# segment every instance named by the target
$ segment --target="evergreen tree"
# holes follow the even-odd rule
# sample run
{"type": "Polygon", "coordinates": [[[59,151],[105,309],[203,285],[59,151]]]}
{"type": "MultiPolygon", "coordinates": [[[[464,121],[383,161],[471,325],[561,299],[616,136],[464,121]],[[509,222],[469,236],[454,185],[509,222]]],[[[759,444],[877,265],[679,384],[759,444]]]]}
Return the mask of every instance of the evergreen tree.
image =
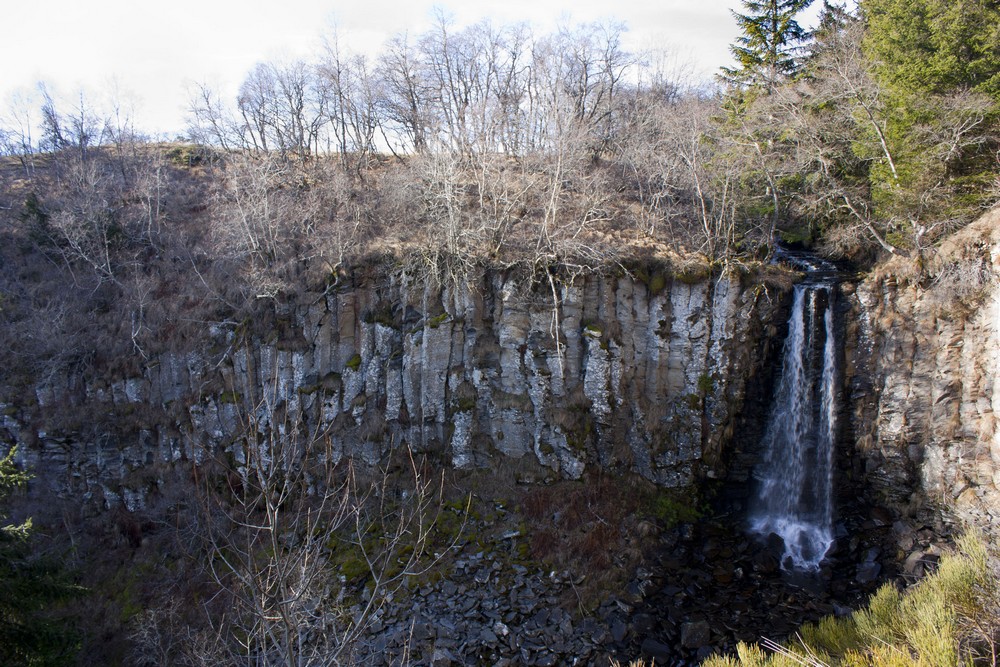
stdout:
{"type": "MultiPolygon", "coordinates": [[[[36,667],[67,664],[71,657],[74,643],[70,634],[62,625],[42,613],[54,604],[76,595],[81,590],[66,581],[58,567],[32,556],[29,539],[32,526],[30,519],[18,524],[7,524],[8,516],[0,508],[0,664],[11,667],[26,666],[36,667]]],[[[23,486],[28,481],[28,475],[18,469],[13,461],[17,451],[15,447],[0,459],[0,502],[5,501],[13,491],[23,486]]]]}
{"type": "Polygon", "coordinates": [[[990,95],[995,101],[1000,102],[1000,4],[981,0],[861,0],[860,7],[868,27],[865,44],[881,79],[896,92],[908,91],[917,94],[949,94],[958,89],[969,89],[990,95]]]}
{"type": "Polygon", "coordinates": [[[867,26],[863,44],[875,78],[883,92],[887,112],[884,133],[897,158],[891,173],[884,164],[873,170],[871,182],[874,201],[882,218],[900,220],[912,233],[911,245],[919,249],[934,238],[928,231],[933,225],[956,227],[993,202],[989,185],[996,179],[996,130],[1000,107],[1000,5],[982,0],[861,0],[860,9],[867,26]]]}
{"type": "Polygon", "coordinates": [[[741,87],[762,87],[769,91],[796,72],[799,66],[797,53],[809,34],[796,20],[796,16],[810,5],[813,0],[741,0],[745,13],[732,11],[742,34],[730,48],[738,66],[731,68],[723,68],[722,79],[730,84],[741,87]]]}
{"type": "Polygon", "coordinates": [[[807,60],[812,59],[829,47],[832,42],[836,42],[838,38],[855,18],[847,9],[845,5],[830,2],[830,0],[823,0],[822,6],[819,15],[818,23],[812,34],[812,41],[807,50],[807,60]]]}

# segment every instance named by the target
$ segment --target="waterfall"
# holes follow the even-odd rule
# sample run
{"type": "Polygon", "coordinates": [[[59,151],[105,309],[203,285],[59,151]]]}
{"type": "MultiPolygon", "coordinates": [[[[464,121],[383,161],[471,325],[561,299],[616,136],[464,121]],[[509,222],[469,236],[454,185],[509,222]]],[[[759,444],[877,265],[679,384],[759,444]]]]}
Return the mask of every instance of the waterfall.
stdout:
{"type": "Polygon", "coordinates": [[[837,345],[834,322],[834,281],[830,264],[817,264],[814,259],[807,267],[807,280],[795,286],[787,337],[784,346],[781,375],[762,442],[762,462],[755,468],[756,492],[750,503],[749,521],[751,530],[763,536],[777,534],[784,542],[783,569],[816,570],[833,541],[832,477],[836,422],[837,345]]]}

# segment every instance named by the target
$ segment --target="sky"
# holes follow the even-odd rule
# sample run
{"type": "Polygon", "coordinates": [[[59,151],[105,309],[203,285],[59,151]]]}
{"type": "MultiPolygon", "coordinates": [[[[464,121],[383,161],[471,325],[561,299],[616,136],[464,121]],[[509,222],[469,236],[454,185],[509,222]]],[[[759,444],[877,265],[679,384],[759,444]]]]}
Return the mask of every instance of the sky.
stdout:
{"type": "Polygon", "coordinates": [[[165,0],[0,0],[0,18],[7,29],[0,45],[0,117],[10,117],[15,107],[37,103],[37,84],[44,81],[55,99],[71,105],[83,92],[88,102],[107,109],[113,99],[132,111],[138,128],[169,138],[183,132],[190,91],[197,84],[208,84],[230,99],[249,70],[258,62],[311,57],[319,53],[323,38],[336,25],[341,40],[350,50],[375,55],[387,38],[405,31],[415,35],[429,27],[436,7],[452,15],[458,28],[488,17],[496,24],[527,21],[541,33],[552,29],[560,22],[580,23],[609,19],[626,23],[625,46],[634,52],[651,47],[666,48],[678,62],[687,64],[698,77],[710,79],[720,66],[730,64],[729,47],[738,34],[730,9],[740,7],[739,0],[467,0],[462,3],[421,0],[165,0]]]}

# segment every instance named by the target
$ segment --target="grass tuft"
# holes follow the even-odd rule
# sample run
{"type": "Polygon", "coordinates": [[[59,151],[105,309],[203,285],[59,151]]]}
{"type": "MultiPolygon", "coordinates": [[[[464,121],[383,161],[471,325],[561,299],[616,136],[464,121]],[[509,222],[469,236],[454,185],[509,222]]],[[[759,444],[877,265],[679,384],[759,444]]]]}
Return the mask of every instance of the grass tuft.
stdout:
{"type": "Polygon", "coordinates": [[[740,643],[736,656],[715,656],[703,663],[707,667],[783,667],[787,665],[808,665],[812,667],[899,667],[917,665],[924,667],[952,667],[959,665],[997,664],[997,638],[1000,633],[1000,615],[997,601],[1000,582],[988,547],[980,533],[968,532],[958,539],[955,552],[942,558],[938,571],[903,592],[888,583],[879,589],[865,608],[845,618],[826,617],[818,623],[803,626],[794,641],[781,645],[764,640],[764,647],[740,643]]]}

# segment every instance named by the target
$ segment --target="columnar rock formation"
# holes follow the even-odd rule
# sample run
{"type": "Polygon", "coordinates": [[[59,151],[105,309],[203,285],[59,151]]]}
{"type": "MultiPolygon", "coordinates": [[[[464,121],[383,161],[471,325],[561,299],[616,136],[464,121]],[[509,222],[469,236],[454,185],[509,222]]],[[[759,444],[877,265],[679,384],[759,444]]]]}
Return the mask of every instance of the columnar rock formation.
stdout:
{"type": "MultiPolygon", "coordinates": [[[[726,474],[727,446],[747,392],[764,362],[764,345],[778,345],[788,294],[733,275],[686,281],[647,271],[597,273],[533,287],[526,279],[485,270],[472,285],[437,287],[395,268],[381,273],[369,269],[323,292],[306,292],[267,306],[249,321],[211,325],[202,340],[186,341],[148,361],[119,364],[129,372],[76,371],[40,380],[31,399],[11,398],[0,413],[0,435],[6,444],[21,443],[20,454],[47,490],[95,505],[140,507],[170,471],[212,455],[241,456],[234,438],[241,420],[281,419],[313,433],[329,434],[329,456],[383,462],[395,448],[407,447],[458,467],[490,467],[515,462],[543,476],[579,477],[588,467],[634,470],[663,486],[680,486],[726,474]]],[[[847,376],[853,379],[845,436],[853,439],[867,470],[865,485],[900,509],[931,506],[955,508],[984,525],[1000,523],[1000,393],[994,389],[1000,370],[1000,214],[994,211],[953,237],[925,268],[913,258],[896,260],[845,291],[858,315],[848,325],[847,376]]]]}
{"type": "Polygon", "coordinates": [[[210,339],[164,355],[114,379],[98,373],[64,375],[36,388],[37,406],[8,405],[3,424],[8,440],[28,443],[23,454],[55,492],[83,494],[92,501],[138,507],[158,484],[156,471],[227,451],[238,460],[242,454],[232,440],[241,419],[267,420],[279,415],[286,424],[329,435],[327,456],[360,458],[375,464],[403,445],[432,454],[457,467],[492,467],[515,459],[545,475],[578,478],[589,465],[634,470],[662,485],[678,486],[721,473],[722,455],[747,386],[760,362],[760,343],[785,295],[730,275],[687,281],[654,272],[639,279],[619,273],[594,274],[533,289],[525,280],[486,271],[474,285],[436,287],[398,271],[360,277],[320,293],[306,293],[266,309],[253,321],[212,327],[210,339]]]}
{"type": "Polygon", "coordinates": [[[858,421],[858,448],[867,461],[868,481],[875,491],[901,507],[917,508],[929,505],[954,509],[985,527],[1000,525],[1000,430],[997,423],[1000,401],[1000,212],[996,209],[948,240],[929,265],[921,271],[916,258],[898,259],[860,284],[857,291],[862,334],[859,373],[862,388],[854,397],[858,421]]]}

